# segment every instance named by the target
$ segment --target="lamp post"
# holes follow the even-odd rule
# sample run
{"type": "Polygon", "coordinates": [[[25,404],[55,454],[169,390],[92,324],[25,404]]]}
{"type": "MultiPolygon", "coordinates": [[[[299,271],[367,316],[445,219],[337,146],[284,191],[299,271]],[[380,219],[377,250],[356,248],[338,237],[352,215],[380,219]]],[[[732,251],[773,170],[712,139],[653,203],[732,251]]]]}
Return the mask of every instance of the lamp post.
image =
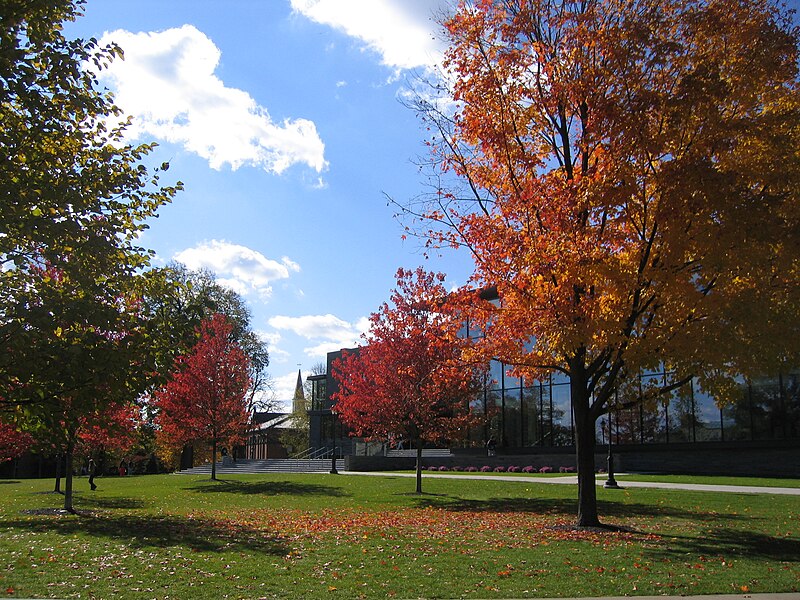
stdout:
{"type": "Polygon", "coordinates": [[[333,443],[332,460],[330,474],[339,474],[336,465],[336,413],[331,410],[332,422],[332,437],[333,443]]]}
{"type": "Polygon", "coordinates": [[[607,480],[604,484],[605,488],[619,489],[619,486],[614,477],[614,460],[612,448],[612,414],[609,410],[608,429],[608,445],[607,468],[608,476],[607,480]]]}

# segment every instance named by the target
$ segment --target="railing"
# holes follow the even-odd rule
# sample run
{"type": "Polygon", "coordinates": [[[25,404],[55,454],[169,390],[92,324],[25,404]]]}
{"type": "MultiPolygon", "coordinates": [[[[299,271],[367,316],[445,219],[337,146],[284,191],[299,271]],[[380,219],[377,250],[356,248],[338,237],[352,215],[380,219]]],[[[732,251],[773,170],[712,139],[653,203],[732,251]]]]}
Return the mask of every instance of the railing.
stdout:
{"type": "MultiPolygon", "coordinates": [[[[327,447],[323,447],[319,448],[309,448],[299,453],[290,456],[290,458],[297,459],[323,459],[332,458],[334,450],[327,447]]],[[[337,459],[342,457],[341,449],[337,447],[336,449],[337,459]]]]}

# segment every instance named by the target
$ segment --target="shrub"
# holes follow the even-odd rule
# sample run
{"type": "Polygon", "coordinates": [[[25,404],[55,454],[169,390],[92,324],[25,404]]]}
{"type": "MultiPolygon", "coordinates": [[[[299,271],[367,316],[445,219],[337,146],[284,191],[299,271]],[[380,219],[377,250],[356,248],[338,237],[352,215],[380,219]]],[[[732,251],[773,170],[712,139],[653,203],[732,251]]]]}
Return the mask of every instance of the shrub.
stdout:
{"type": "Polygon", "coordinates": [[[510,473],[517,473],[521,472],[521,468],[518,466],[514,466],[516,465],[512,466],[509,466],[507,470],[510,473]]]}
{"type": "Polygon", "coordinates": [[[539,469],[540,474],[541,473],[551,473],[553,472],[553,468],[549,466],[544,466],[539,469]]]}
{"type": "Polygon", "coordinates": [[[465,468],[465,472],[476,472],[479,470],[475,467],[473,466],[469,466],[465,468]]]}
{"type": "Polygon", "coordinates": [[[432,465],[425,468],[428,470],[429,471],[438,471],[438,467],[432,465]]]}
{"type": "Polygon", "coordinates": [[[465,471],[464,470],[464,468],[460,466],[457,465],[452,467],[452,471],[459,472],[465,471]]]}
{"type": "Polygon", "coordinates": [[[486,465],[480,468],[480,472],[490,472],[492,471],[492,467],[486,465]]]}
{"type": "Polygon", "coordinates": [[[448,466],[443,465],[438,467],[438,471],[442,472],[443,471],[448,471],[450,470],[448,466]]]}
{"type": "Polygon", "coordinates": [[[575,468],[570,466],[563,466],[559,468],[559,472],[562,473],[573,473],[575,472],[575,468]]]}
{"type": "Polygon", "coordinates": [[[522,468],[522,472],[525,473],[533,473],[538,472],[538,469],[533,466],[529,465],[522,468]]]}
{"type": "Polygon", "coordinates": [[[498,473],[502,473],[506,471],[506,468],[503,466],[498,466],[494,468],[493,471],[498,473]]]}

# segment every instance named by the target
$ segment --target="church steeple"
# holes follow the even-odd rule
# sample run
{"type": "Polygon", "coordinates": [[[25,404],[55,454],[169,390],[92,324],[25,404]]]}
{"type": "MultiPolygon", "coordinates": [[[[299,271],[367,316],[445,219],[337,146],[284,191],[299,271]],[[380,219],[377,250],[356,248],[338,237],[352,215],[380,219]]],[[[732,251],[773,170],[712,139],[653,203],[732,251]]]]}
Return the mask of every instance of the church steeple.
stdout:
{"type": "Polygon", "coordinates": [[[292,411],[296,413],[301,410],[304,410],[306,405],[305,400],[304,389],[301,371],[302,370],[298,369],[298,373],[296,387],[294,395],[293,402],[292,411]]]}

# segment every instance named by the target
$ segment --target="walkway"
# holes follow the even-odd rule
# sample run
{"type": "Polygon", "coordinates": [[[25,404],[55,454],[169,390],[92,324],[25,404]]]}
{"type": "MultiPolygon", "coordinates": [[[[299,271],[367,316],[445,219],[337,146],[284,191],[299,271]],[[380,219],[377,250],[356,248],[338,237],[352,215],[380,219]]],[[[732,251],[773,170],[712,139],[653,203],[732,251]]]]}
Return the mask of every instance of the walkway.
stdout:
{"type": "MultiPolygon", "coordinates": [[[[691,491],[760,494],[793,495],[800,496],[800,488],[794,488],[755,486],[717,485],[661,482],[649,482],[622,480],[617,479],[620,488],[649,488],[674,489],[691,491]]],[[[573,475],[558,477],[534,477],[472,474],[440,474],[426,471],[422,473],[424,478],[450,478],[515,482],[569,485],[577,485],[577,476],[573,475]]],[[[412,478],[417,476],[413,473],[340,471],[340,473],[350,475],[406,477],[412,478]]],[[[606,480],[607,475],[597,475],[597,485],[602,486],[606,480]]],[[[800,596],[793,597],[800,600],[800,596]]]]}
{"type": "MultiPolygon", "coordinates": [[[[595,597],[582,600],[670,600],[671,598],[683,600],[800,600],[800,593],[769,593],[765,594],[742,594],[722,595],[718,594],[687,596],[624,596],[602,597],[595,597]]],[[[579,599],[559,598],[558,599],[552,598],[548,599],[541,598],[537,600],[577,600],[579,599]]]]}

